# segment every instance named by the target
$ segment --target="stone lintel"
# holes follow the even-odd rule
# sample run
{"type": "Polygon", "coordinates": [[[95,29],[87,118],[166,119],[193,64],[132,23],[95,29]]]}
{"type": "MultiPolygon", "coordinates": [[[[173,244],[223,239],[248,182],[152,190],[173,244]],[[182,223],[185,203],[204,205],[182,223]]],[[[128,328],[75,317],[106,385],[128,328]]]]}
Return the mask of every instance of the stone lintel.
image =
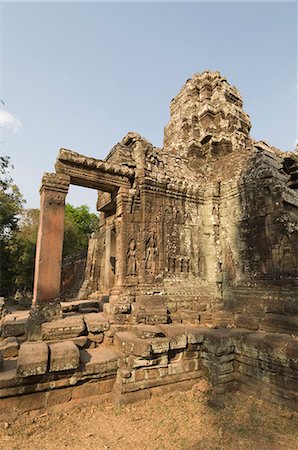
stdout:
{"type": "Polygon", "coordinates": [[[106,192],[115,192],[119,187],[126,186],[130,186],[134,175],[134,170],[124,165],[117,164],[113,164],[93,158],[87,157],[71,151],[63,149],[61,149],[58,156],[55,167],[57,173],[67,175],[70,177],[70,183],[72,184],[99,190],[106,192]]]}

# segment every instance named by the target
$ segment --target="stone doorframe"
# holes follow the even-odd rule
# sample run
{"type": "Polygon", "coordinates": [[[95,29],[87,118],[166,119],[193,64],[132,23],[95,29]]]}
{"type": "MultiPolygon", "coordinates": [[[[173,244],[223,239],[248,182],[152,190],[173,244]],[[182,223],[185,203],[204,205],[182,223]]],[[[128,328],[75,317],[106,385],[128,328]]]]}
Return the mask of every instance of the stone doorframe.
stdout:
{"type": "MultiPolygon", "coordinates": [[[[109,163],[84,156],[61,148],[55,167],[57,173],[45,173],[43,177],[40,192],[40,219],[36,250],[33,301],[33,305],[54,300],[60,296],[61,271],[64,228],[64,220],[65,200],[70,184],[86,187],[105,192],[103,204],[97,204],[98,210],[103,211],[114,201],[116,212],[113,227],[116,232],[115,254],[116,262],[115,284],[119,290],[123,282],[125,261],[125,254],[123,250],[123,233],[122,202],[123,196],[126,196],[131,186],[134,175],[134,171],[128,167],[109,163]]],[[[110,233],[113,228],[109,227],[110,233]]],[[[110,251],[106,251],[109,256],[110,251]]]]}

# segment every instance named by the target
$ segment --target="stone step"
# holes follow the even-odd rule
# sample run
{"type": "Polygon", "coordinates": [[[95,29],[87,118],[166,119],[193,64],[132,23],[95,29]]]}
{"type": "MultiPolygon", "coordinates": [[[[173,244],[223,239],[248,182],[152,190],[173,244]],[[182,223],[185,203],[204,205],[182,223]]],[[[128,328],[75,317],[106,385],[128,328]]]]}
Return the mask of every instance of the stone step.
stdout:
{"type": "Polygon", "coordinates": [[[114,347],[102,347],[104,346],[93,349],[82,349],[80,352],[81,358],[81,362],[83,366],[85,372],[89,374],[109,374],[116,373],[118,369],[120,360],[123,355],[114,347]]]}
{"type": "Polygon", "coordinates": [[[47,372],[48,364],[49,352],[48,345],[43,342],[26,342],[20,345],[19,355],[17,362],[17,374],[23,377],[38,375],[42,375],[47,372]]]}
{"type": "Polygon", "coordinates": [[[126,355],[132,355],[145,357],[149,357],[152,351],[150,342],[146,339],[141,339],[131,332],[127,331],[117,332],[114,337],[114,343],[117,349],[126,355]]]}
{"type": "Polygon", "coordinates": [[[77,312],[79,313],[89,312],[95,312],[102,311],[102,305],[103,303],[101,299],[89,299],[85,300],[76,300],[61,302],[62,313],[66,313],[77,312]]]}
{"type": "Polygon", "coordinates": [[[80,336],[86,329],[85,323],[82,315],[79,316],[74,316],[66,317],[62,319],[54,320],[47,323],[43,323],[41,328],[42,330],[42,340],[52,340],[69,339],[80,336]]]}
{"type": "Polygon", "coordinates": [[[49,371],[52,372],[71,370],[78,368],[80,361],[80,352],[77,346],[71,341],[63,341],[65,342],[60,342],[52,344],[51,343],[49,347],[50,351],[50,362],[49,371]]]}
{"type": "Polygon", "coordinates": [[[104,313],[90,313],[83,316],[88,332],[95,333],[101,333],[109,330],[110,328],[110,323],[107,317],[104,313]]]}

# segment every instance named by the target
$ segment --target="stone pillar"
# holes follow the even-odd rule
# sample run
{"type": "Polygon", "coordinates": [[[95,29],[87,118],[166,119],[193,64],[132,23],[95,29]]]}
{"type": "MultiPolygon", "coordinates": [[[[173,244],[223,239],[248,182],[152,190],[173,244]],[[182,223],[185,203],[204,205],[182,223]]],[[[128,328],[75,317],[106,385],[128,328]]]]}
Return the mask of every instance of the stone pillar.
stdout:
{"type": "Polygon", "coordinates": [[[111,269],[110,267],[111,247],[111,226],[109,226],[107,222],[106,224],[105,245],[105,254],[104,275],[104,280],[105,290],[108,291],[110,286],[110,273],[111,269]]]}
{"type": "Polygon", "coordinates": [[[33,305],[46,301],[51,301],[60,296],[61,268],[64,230],[64,214],[65,198],[68,191],[70,180],[70,176],[53,173],[45,173],[42,179],[42,183],[40,191],[41,196],[40,205],[40,219],[36,250],[35,268],[33,301],[33,305]]]}
{"type": "Polygon", "coordinates": [[[116,229],[116,258],[117,262],[116,269],[116,286],[123,286],[126,273],[126,253],[127,249],[125,246],[125,234],[127,231],[125,227],[125,217],[127,212],[128,206],[128,199],[129,189],[121,187],[118,192],[116,199],[116,217],[115,221],[116,229]]]}

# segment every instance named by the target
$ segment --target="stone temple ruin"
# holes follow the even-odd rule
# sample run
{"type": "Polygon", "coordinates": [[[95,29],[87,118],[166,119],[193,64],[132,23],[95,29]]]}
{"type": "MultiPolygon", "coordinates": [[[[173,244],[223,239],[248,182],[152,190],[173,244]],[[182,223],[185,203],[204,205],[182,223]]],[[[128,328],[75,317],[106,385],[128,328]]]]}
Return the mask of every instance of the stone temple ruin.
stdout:
{"type": "Polygon", "coordinates": [[[284,153],[262,141],[256,142],[250,136],[251,122],[243,107],[241,94],[217,72],[207,71],[188,80],[171,103],[169,121],[165,128],[163,148],[157,148],[137,133],[128,133],[121,142],[114,146],[104,161],[84,156],[65,149],[60,150],[54,172],[43,175],[41,190],[41,219],[37,246],[33,304],[30,313],[8,314],[2,320],[0,390],[2,409],[17,412],[82,398],[87,399],[111,398],[119,402],[130,402],[174,389],[186,389],[202,378],[208,378],[216,394],[236,388],[277,401],[298,410],[298,151],[284,153]],[[90,240],[84,279],[76,299],[59,301],[60,291],[65,199],[70,183],[98,190],[99,231],[90,240]]]}

